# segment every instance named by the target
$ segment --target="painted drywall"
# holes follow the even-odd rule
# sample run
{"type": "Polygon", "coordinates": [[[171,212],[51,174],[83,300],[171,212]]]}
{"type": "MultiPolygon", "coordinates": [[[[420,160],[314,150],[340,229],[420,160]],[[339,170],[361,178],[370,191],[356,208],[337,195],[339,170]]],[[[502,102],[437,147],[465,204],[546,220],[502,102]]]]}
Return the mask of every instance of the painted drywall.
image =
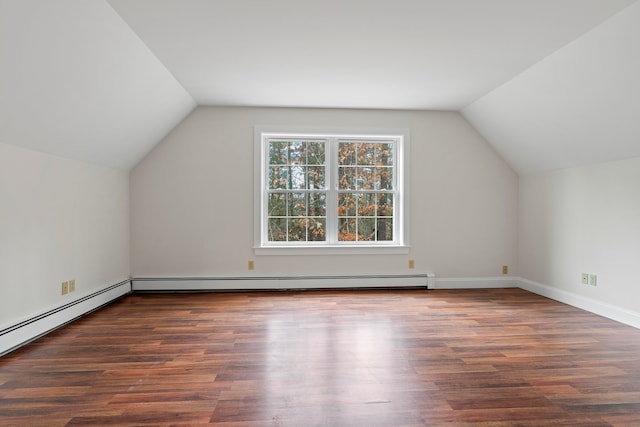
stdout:
{"type": "Polygon", "coordinates": [[[519,196],[519,261],[520,275],[530,280],[602,302],[640,313],[640,290],[636,268],[640,257],[640,157],[624,160],[604,163],[521,177],[519,196]],[[581,273],[597,274],[597,286],[581,285],[581,273]]]}
{"type": "Polygon", "coordinates": [[[512,166],[521,175],[635,157],[640,156],[638,111],[640,111],[640,13],[640,2],[635,2],[608,20],[463,109],[463,114],[512,166]]]}
{"type": "Polygon", "coordinates": [[[161,139],[195,107],[195,102],[175,78],[105,0],[86,1],[80,0],[42,1],[2,0],[0,6],[0,142],[114,168],[130,169],[161,139]]]}
{"type": "Polygon", "coordinates": [[[128,172],[92,165],[6,144],[0,144],[0,326],[8,326],[69,302],[123,280],[129,276],[129,199],[128,172]],[[70,294],[61,295],[61,282],[76,279],[76,291],[70,294]]]}
{"type": "Polygon", "coordinates": [[[453,112],[201,107],[193,112],[140,163],[131,171],[131,231],[132,273],[134,277],[259,276],[305,274],[363,274],[408,273],[432,271],[439,276],[471,277],[500,275],[502,264],[510,265],[512,274],[517,273],[517,176],[460,114],[453,112]],[[410,254],[395,255],[305,256],[256,256],[253,251],[253,165],[254,129],[256,125],[275,126],[409,128],[411,135],[410,183],[411,213],[410,254]],[[248,271],[247,260],[255,260],[255,270],[248,271]],[[415,259],[415,270],[408,269],[408,259],[415,259]]]}

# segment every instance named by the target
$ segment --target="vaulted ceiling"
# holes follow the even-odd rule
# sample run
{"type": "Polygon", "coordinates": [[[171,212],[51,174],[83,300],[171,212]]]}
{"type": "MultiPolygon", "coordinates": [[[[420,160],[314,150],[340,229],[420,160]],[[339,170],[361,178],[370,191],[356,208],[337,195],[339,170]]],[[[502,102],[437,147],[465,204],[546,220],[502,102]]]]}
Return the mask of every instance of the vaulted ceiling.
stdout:
{"type": "Polygon", "coordinates": [[[0,0],[0,141],[117,168],[130,169],[197,105],[219,105],[447,110],[460,111],[520,174],[640,155],[640,1],[631,0],[191,0],[0,0]]]}

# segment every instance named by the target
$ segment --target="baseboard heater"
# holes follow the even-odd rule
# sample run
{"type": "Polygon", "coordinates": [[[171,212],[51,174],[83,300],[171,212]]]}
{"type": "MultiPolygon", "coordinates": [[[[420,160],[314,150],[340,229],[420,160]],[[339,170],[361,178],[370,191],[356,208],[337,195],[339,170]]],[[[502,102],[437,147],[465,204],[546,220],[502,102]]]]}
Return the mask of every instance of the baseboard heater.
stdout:
{"type": "Polygon", "coordinates": [[[127,279],[73,301],[47,311],[0,330],[0,357],[54,330],[119,298],[131,292],[131,281],[127,279]]]}
{"type": "Polygon", "coordinates": [[[366,275],[344,275],[256,277],[176,277],[166,278],[136,277],[132,278],[132,291],[162,291],[166,292],[197,291],[250,290],[277,290],[300,289],[351,288],[374,288],[415,287],[432,288],[436,276],[432,273],[422,273],[418,274],[366,275]]]}

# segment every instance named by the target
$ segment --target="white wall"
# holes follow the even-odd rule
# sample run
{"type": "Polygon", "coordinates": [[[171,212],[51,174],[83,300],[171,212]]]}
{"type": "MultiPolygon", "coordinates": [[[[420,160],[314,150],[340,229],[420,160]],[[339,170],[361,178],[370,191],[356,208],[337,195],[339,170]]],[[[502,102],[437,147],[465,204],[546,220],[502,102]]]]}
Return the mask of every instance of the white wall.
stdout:
{"type": "Polygon", "coordinates": [[[508,166],[458,113],[449,112],[199,107],[138,165],[131,171],[131,231],[132,273],[134,277],[199,276],[261,276],[294,274],[405,273],[432,271],[441,277],[471,277],[499,275],[503,264],[510,265],[512,273],[516,273],[517,190],[518,178],[508,166]],[[408,255],[298,256],[256,256],[253,252],[253,138],[255,125],[409,128],[411,133],[411,251],[408,255]],[[248,271],[246,262],[255,258],[255,271],[248,271]],[[416,270],[408,270],[408,259],[416,259],[416,270]]]}
{"type": "Polygon", "coordinates": [[[520,275],[526,279],[629,310],[640,313],[640,289],[637,269],[640,258],[640,157],[625,160],[580,167],[529,176],[521,177],[519,196],[519,255],[520,275]],[[596,288],[580,284],[582,272],[597,274],[598,282],[596,288]]]}
{"type": "Polygon", "coordinates": [[[0,144],[0,326],[8,326],[125,279],[129,276],[129,193],[127,172],[95,166],[10,145],[0,144]],[[61,282],[76,279],[76,292],[61,296],[61,282]]]}

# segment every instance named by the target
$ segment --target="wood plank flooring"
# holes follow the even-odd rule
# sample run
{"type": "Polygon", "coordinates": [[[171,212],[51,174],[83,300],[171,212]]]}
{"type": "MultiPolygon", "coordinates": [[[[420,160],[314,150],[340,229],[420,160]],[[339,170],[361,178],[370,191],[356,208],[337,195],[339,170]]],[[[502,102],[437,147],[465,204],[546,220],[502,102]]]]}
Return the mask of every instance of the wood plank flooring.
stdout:
{"type": "Polygon", "coordinates": [[[518,289],[456,290],[333,291],[173,294],[133,294],[0,359],[0,426],[192,426],[213,425],[227,427],[272,426],[557,426],[640,426],[640,331],[518,289]]]}

